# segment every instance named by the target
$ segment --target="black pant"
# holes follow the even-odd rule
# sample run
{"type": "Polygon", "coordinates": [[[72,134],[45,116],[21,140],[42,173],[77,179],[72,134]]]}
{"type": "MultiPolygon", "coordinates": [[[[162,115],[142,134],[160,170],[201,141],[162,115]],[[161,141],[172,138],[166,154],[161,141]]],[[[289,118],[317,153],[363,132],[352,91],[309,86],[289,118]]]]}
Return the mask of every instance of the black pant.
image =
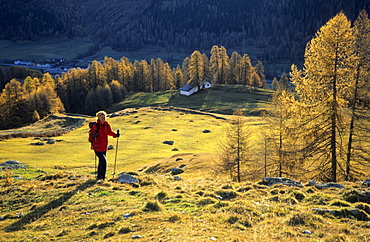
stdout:
{"type": "Polygon", "coordinates": [[[96,156],[99,158],[98,168],[97,177],[98,180],[104,180],[105,178],[107,162],[106,157],[106,151],[103,152],[95,151],[96,156]]]}

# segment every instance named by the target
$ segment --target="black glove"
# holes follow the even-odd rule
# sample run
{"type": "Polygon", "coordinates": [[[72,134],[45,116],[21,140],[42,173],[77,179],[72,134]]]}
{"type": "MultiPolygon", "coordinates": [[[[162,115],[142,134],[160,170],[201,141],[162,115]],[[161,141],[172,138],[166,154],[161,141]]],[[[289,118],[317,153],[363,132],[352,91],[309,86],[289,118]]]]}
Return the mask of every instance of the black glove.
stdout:
{"type": "Polygon", "coordinates": [[[116,136],[116,138],[120,137],[120,133],[117,133],[116,136]]]}
{"type": "Polygon", "coordinates": [[[97,136],[98,138],[98,132],[94,132],[92,135],[92,137],[94,140],[97,136]]]}

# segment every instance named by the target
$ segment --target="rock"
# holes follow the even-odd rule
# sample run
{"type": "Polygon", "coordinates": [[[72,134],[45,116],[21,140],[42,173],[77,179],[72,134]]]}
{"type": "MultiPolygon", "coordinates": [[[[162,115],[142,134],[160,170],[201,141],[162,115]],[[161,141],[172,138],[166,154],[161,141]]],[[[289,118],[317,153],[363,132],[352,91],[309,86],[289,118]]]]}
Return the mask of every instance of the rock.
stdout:
{"type": "Polygon", "coordinates": [[[45,141],[47,142],[45,143],[50,144],[55,144],[55,140],[53,139],[49,139],[45,141]]]}
{"type": "Polygon", "coordinates": [[[206,133],[210,133],[212,131],[208,130],[204,130],[201,132],[206,133]]]}
{"type": "Polygon", "coordinates": [[[14,160],[9,160],[1,164],[0,165],[1,166],[16,165],[23,164],[21,162],[14,160]]]}
{"type": "Polygon", "coordinates": [[[54,169],[61,170],[65,169],[68,167],[61,165],[56,165],[55,164],[54,169]]]}
{"type": "Polygon", "coordinates": [[[177,158],[176,161],[184,160],[183,159],[183,158],[177,158]]]}
{"type": "Polygon", "coordinates": [[[42,142],[37,142],[33,143],[30,143],[30,145],[32,145],[41,146],[45,144],[42,142]]]}
{"type": "Polygon", "coordinates": [[[297,181],[287,178],[277,177],[264,177],[260,183],[259,184],[270,186],[277,184],[282,184],[288,186],[304,187],[303,186],[299,181],[297,181]]]}
{"type": "Polygon", "coordinates": [[[120,176],[119,174],[118,181],[118,182],[130,184],[134,183],[138,183],[138,182],[137,178],[131,175],[127,174],[121,174],[120,176]]]}
{"type": "Polygon", "coordinates": [[[178,151],[178,148],[173,148],[172,151],[178,151]]]}
{"type": "Polygon", "coordinates": [[[314,186],[318,189],[323,189],[334,188],[343,189],[344,187],[343,185],[336,183],[331,182],[327,183],[318,183],[314,180],[310,180],[312,181],[309,181],[308,185],[310,186],[314,186]]]}
{"type": "Polygon", "coordinates": [[[172,129],[172,131],[177,131],[177,129],[172,129]]]}
{"type": "Polygon", "coordinates": [[[114,149],[113,145],[109,145],[108,148],[108,150],[110,150],[114,149]]]}
{"type": "Polygon", "coordinates": [[[173,167],[175,168],[171,168],[171,174],[174,175],[178,175],[184,172],[184,170],[178,167],[173,167]]]}
{"type": "Polygon", "coordinates": [[[18,169],[27,168],[28,166],[28,165],[15,160],[9,160],[1,164],[0,165],[1,166],[0,171],[2,170],[11,169],[9,170],[18,169]]]}
{"type": "Polygon", "coordinates": [[[174,141],[164,141],[163,144],[173,145],[174,143],[174,141]]]}
{"type": "Polygon", "coordinates": [[[181,177],[179,176],[174,176],[174,180],[177,181],[181,181],[181,177]]]}
{"type": "Polygon", "coordinates": [[[136,235],[131,238],[133,239],[138,239],[142,237],[140,235],[136,235]]]}
{"type": "Polygon", "coordinates": [[[365,186],[369,187],[370,185],[370,179],[365,179],[367,180],[363,181],[362,186],[365,186]]]}
{"type": "Polygon", "coordinates": [[[322,215],[328,213],[334,215],[334,211],[329,209],[328,209],[312,208],[312,210],[314,213],[322,215]]]}
{"type": "Polygon", "coordinates": [[[129,213],[125,213],[123,216],[124,219],[127,219],[133,216],[133,214],[129,213]]]}

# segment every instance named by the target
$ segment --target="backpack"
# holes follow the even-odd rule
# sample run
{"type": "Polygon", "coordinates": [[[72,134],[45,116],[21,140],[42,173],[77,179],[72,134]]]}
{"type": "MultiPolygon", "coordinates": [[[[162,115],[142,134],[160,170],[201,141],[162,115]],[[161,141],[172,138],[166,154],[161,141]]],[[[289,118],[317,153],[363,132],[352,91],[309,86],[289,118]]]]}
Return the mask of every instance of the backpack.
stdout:
{"type": "Polygon", "coordinates": [[[95,121],[90,121],[89,124],[89,128],[90,128],[89,132],[89,136],[88,140],[89,142],[93,142],[94,140],[94,138],[92,136],[91,130],[94,125],[96,125],[96,132],[99,132],[99,126],[97,122],[95,121]]]}

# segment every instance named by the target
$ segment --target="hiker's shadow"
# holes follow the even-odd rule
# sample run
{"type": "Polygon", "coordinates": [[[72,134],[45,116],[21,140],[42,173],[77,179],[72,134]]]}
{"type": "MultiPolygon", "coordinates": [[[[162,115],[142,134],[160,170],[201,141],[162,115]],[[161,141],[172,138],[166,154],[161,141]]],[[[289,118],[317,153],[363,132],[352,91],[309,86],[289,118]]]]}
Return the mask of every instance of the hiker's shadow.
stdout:
{"type": "Polygon", "coordinates": [[[89,180],[84,183],[80,185],[75,189],[72,191],[64,193],[61,197],[52,201],[45,205],[35,209],[31,212],[24,216],[19,220],[8,226],[3,230],[6,232],[10,232],[15,231],[22,230],[25,225],[29,224],[38,219],[50,211],[59,207],[65,203],[67,201],[75,194],[79,191],[82,191],[87,189],[88,188],[93,186],[98,181],[94,180],[89,180]]]}

